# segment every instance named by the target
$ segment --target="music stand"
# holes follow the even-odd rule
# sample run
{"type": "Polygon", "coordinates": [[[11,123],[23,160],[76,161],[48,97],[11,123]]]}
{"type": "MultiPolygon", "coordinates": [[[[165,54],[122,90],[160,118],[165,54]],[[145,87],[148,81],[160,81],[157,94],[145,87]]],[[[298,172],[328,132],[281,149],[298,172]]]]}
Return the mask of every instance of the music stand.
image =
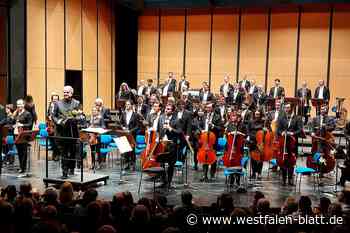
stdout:
{"type": "MultiPolygon", "coordinates": [[[[134,138],[132,134],[129,130],[123,130],[117,129],[119,130],[114,130],[114,131],[118,137],[123,137],[124,135],[127,139],[129,143],[132,148],[135,148],[136,143],[134,138]]],[[[122,179],[123,175],[123,159],[121,154],[120,159],[120,175],[119,184],[122,184],[127,182],[122,179]]]]}
{"type": "Polygon", "coordinates": [[[312,98],[311,100],[312,106],[316,108],[316,115],[320,115],[320,107],[326,102],[322,99],[312,98]]]}
{"type": "Polygon", "coordinates": [[[32,140],[33,142],[38,131],[29,130],[25,130],[25,131],[20,132],[18,136],[16,137],[15,144],[27,144],[27,166],[28,168],[26,174],[20,175],[19,174],[18,178],[26,177],[30,177],[31,175],[31,159],[30,148],[30,144],[29,144],[32,140]]]}

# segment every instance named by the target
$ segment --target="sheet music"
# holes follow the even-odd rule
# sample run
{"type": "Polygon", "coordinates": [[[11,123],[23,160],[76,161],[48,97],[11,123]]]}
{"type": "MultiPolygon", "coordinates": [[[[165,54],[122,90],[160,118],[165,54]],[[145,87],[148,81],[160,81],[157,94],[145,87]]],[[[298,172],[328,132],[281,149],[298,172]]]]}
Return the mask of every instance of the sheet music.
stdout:
{"type": "Polygon", "coordinates": [[[119,151],[123,154],[124,153],[129,152],[133,150],[126,136],[121,136],[123,137],[118,137],[113,139],[117,146],[119,151]]]}
{"type": "Polygon", "coordinates": [[[99,128],[95,128],[89,127],[87,128],[81,130],[81,131],[89,133],[105,134],[106,133],[111,131],[109,129],[99,128]]]}

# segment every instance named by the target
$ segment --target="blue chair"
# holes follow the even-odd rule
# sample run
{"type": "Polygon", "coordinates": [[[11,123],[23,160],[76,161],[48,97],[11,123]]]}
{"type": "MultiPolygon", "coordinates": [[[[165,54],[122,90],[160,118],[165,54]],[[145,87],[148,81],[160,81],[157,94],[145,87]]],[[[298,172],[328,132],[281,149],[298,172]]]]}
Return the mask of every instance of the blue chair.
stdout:
{"type": "Polygon", "coordinates": [[[17,154],[17,150],[15,146],[15,142],[14,137],[13,135],[8,135],[6,138],[6,144],[8,147],[7,157],[8,156],[10,156],[11,157],[16,155],[17,154]]]}
{"type": "MultiPolygon", "coordinates": [[[[45,148],[46,150],[46,140],[48,136],[48,132],[45,127],[44,129],[39,129],[39,135],[38,133],[37,138],[39,138],[38,147],[38,156],[37,154],[38,160],[40,159],[40,155],[41,147],[45,148]]],[[[48,150],[51,150],[51,145],[49,140],[48,143],[48,150]]],[[[40,127],[40,124],[39,125],[40,127]]]]}
{"type": "MultiPolygon", "coordinates": [[[[314,186],[314,191],[316,188],[316,182],[319,191],[319,182],[320,184],[319,175],[319,171],[318,169],[308,168],[310,167],[297,166],[295,170],[296,176],[296,186],[295,191],[297,191],[298,184],[297,186],[298,180],[298,176],[299,178],[299,193],[301,189],[301,180],[302,176],[308,175],[312,175],[313,176],[314,186]]],[[[320,163],[321,155],[319,152],[317,152],[313,155],[312,159],[312,163],[316,165],[316,167],[319,167],[320,163]]]]}
{"type": "MultiPolygon", "coordinates": [[[[108,146],[112,141],[112,137],[113,136],[104,134],[100,136],[100,144],[101,142],[100,155],[101,157],[106,158],[111,154],[112,150],[112,148],[108,146]]],[[[112,157],[112,168],[113,166],[113,155],[112,157]]]]}
{"type": "Polygon", "coordinates": [[[232,178],[233,175],[237,175],[244,178],[244,183],[243,181],[245,188],[246,188],[248,184],[247,183],[248,172],[247,171],[247,167],[249,159],[249,156],[243,156],[240,161],[240,166],[234,167],[228,167],[224,169],[225,182],[227,187],[227,189],[228,191],[230,186],[229,182],[229,178],[232,178]]]}
{"type": "Polygon", "coordinates": [[[217,145],[217,149],[216,153],[218,162],[218,168],[222,168],[223,166],[223,161],[222,159],[225,152],[226,147],[227,143],[227,139],[224,137],[220,137],[219,139],[218,137],[217,145]]]}

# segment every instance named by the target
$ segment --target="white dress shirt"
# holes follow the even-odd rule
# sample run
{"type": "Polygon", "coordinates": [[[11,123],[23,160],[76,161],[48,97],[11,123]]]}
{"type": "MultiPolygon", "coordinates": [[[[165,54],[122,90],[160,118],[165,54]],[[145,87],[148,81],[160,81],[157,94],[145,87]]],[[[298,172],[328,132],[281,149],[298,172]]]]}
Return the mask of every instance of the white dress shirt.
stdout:
{"type": "Polygon", "coordinates": [[[209,92],[204,92],[203,99],[203,101],[207,101],[208,96],[209,92]]]}
{"type": "Polygon", "coordinates": [[[165,86],[163,90],[163,96],[167,96],[168,92],[169,84],[171,83],[168,82],[165,86]]]}
{"type": "Polygon", "coordinates": [[[322,86],[319,88],[318,99],[323,99],[323,96],[324,86],[322,86]]]}
{"type": "Polygon", "coordinates": [[[255,85],[254,85],[252,86],[251,86],[249,90],[249,94],[253,94],[254,93],[255,85]]]}
{"type": "Polygon", "coordinates": [[[225,83],[223,87],[223,91],[224,97],[227,97],[228,96],[228,92],[229,84],[227,83],[225,83]]]}
{"type": "Polygon", "coordinates": [[[157,131],[158,129],[158,124],[160,116],[160,111],[157,115],[157,116],[153,122],[152,129],[152,130],[157,131]]]}
{"type": "Polygon", "coordinates": [[[144,86],[140,86],[138,90],[138,96],[141,96],[145,87],[144,86]]]}
{"type": "Polygon", "coordinates": [[[128,127],[130,120],[132,116],[133,112],[131,109],[130,111],[126,111],[126,127],[128,127]]]}
{"type": "Polygon", "coordinates": [[[274,87],[274,98],[277,98],[278,92],[278,87],[274,87]]]}

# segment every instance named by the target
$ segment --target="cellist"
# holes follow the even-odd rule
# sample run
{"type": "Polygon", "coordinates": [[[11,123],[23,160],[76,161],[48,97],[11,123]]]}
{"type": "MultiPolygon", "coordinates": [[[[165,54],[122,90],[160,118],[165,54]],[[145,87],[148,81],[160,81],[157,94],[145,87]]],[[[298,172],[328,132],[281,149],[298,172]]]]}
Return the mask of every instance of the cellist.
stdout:
{"type": "MultiPolygon", "coordinates": [[[[213,103],[208,103],[210,104],[206,104],[205,111],[206,111],[204,116],[199,124],[200,129],[203,131],[209,132],[210,131],[214,133],[217,139],[221,131],[223,125],[222,124],[221,118],[220,114],[213,110],[213,103]]],[[[202,180],[201,178],[202,183],[203,181],[205,182],[209,181],[208,176],[209,165],[207,164],[203,164],[203,170],[204,174],[202,180]]],[[[210,175],[212,181],[215,177],[216,169],[217,165],[217,161],[216,161],[212,164],[211,163],[210,171],[210,175]]],[[[214,150],[215,152],[215,148],[213,148],[214,150]]]]}
{"type": "Polygon", "coordinates": [[[302,120],[300,117],[293,113],[292,104],[288,103],[284,106],[285,114],[279,119],[278,126],[278,135],[281,135],[284,140],[284,145],[280,148],[284,151],[281,151],[280,156],[277,160],[280,160],[279,165],[282,171],[283,185],[285,186],[288,177],[288,184],[293,186],[293,179],[294,167],[296,163],[297,147],[297,138],[300,134],[302,129],[302,120]]]}
{"type": "Polygon", "coordinates": [[[257,142],[256,135],[259,130],[265,130],[266,132],[266,121],[263,119],[261,111],[258,110],[254,112],[254,119],[249,122],[247,130],[248,130],[248,135],[250,151],[259,150],[261,159],[254,159],[252,155],[252,178],[255,179],[256,177],[261,180],[261,176],[263,165],[263,158],[261,157],[265,156],[261,153],[264,153],[263,148],[259,148],[257,144],[257,142]]]}

